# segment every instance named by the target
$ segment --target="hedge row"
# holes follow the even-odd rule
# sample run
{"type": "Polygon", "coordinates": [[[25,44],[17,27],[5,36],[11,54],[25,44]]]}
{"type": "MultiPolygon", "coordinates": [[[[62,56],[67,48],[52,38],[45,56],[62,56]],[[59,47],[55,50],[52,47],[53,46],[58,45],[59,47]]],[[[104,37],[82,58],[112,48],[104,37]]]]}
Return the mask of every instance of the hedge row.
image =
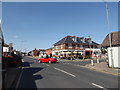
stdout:
{"type": "Polygon", "coordinates": [[[20,56],[8,56],[6,57],[2,57],[2,66],[3,68],[12,67],[18,67],[22,66],[22,57],[20,56]]]}

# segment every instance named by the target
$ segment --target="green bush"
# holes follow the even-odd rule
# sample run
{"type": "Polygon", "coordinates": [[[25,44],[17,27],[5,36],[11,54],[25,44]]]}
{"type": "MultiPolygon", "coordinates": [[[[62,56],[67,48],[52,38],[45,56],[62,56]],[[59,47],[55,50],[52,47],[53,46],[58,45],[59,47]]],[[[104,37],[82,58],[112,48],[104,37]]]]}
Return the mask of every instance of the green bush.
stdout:
{"type": "Polygon", "coordinates": [[[17,67],[22,66],[22,57],[20,56],[10,56],[6,57],[3,57],[3,68],[12,67],[17,67]]]}

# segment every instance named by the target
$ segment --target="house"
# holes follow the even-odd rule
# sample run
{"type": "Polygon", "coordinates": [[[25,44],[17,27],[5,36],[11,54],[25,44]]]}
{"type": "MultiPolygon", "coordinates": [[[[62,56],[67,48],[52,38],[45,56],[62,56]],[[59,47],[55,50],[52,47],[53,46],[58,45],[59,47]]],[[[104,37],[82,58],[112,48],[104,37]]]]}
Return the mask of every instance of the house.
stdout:
{"type": "Polygon", "coordinates": [[[13,51],[13,44],[11,43],[10,42],[8,46],[8,44],[4,44],[3,47],[3,56],[11,56],[11,55],[13,51]]]}
{"type": "Polygon", "coordinates": [[[8,56],[9,52],[9,45],[5,44],[3,46],[3,56],[8,56]]]}
{"type": "Polygon", "coordinates": [[[39,49],[39,55],[44,55],[45,53],[45,49],[39,49]]]}
{"type": "Polygon", "coordinates": [[[35,48],[32,52],[32,56],[39,56],[39,50],[38,50],[35,48]]]}
{"type": "Polygon", "coordinates": [[[107,48],[108,54],[108,59],[109,67],[113,67],[120,68],[120,55],[119,57],[120,49],[120,31],[116,31],[116,32],[109,33],[105,38],[102,43],[101,46],[101,47],[106,48],[107,48]],[[110,48],[109,38],[109,34],[111,37],[111,46],[110,48]]]}
{"type": "MultiPolygon", "coordinates": [[[[114,32],[110,33],[111,37],[111,41],[112,47],[114,47],[118,46],[116,47],[120,46],[120,31],[116,31],[118,32],[114,32]]],[[[109,34],[108,34],[103,41],[101,45],[103,47],[110,47],[109,40],[109,34]]]]}
{"type": "Polygon", "coordinates": [[[28,51],[28,56],[35,56],[44,55],[45,51],[44,49],[38,49],[38,51],[35,47],[35,49],[29,52],[28,51]]]}
{"type": "Polygon", "coordinates": [[[94,50],[99,51],[101,50],[97,48],[99,47],[98,46],[99,44],[91,40],[91,38],[78,37],[74,36],[67,36],[63,38],[54,44],[54,46],[52,54],[58,56],[69,57],[71,55],[75,56],[76,55],[83,55],[83,56],[87,55],[91,55],[92,56],[93,51],[96,51],[94,50]]]}
{"type": "Polygon", "coordinates": [[[45,52],[47,55],[51,55],[52,53],[52,49],[54,48],[49,48],[45,50],[45,52]]]}

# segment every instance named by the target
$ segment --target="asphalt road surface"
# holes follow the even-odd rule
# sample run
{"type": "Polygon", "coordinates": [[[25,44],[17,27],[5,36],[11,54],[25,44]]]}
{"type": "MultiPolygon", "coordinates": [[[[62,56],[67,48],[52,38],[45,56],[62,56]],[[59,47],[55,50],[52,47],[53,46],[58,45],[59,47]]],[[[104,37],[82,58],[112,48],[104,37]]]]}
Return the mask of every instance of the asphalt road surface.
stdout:
{"type": "MultiPolygon", "coordinates": [[[[116,76],[99,72],[88,69],[83,67],[82,64],[78,66],[79,65],[66,64],[65,62],[61,61],[57,63],[50,63],[52,64],[46,63],[39,63],[36,59],[25,57],[23,59],[24,68],[23,68],[18,81],[16,88],[99,88],[103,89],[108,90],[111,88],[118,88],[118,76],[116,76]]],[[[68,62],[71,63],[73,62],[68,62]]]]}

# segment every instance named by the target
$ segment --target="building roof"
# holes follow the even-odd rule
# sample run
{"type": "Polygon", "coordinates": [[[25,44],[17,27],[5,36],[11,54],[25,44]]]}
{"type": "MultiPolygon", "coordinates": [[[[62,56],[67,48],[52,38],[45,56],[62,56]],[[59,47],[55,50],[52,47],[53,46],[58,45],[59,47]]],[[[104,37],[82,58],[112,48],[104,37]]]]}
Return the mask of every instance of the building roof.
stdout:
{"type": "Polygon", "coordinates": [[[4,46],[5,47],[9,47],[9,45],[4,43],[3,47],[4,46]]]}
{"type": "Polygon", "coordinates": [[[45,49],[39,49],[39,51],[45,51],[45,49]]]}
{"type": "Polygon", "coordinates": [[[46,49],[47,50],[52,50],[53,48],[54,47],[46,49]]]}
{"type": "MultiPolygon", "coordinates": [[[[120,31],[116,31],[118,32],[114,32],[110,33],[111,37],[111,42],[112,46],[120,46],[120,31]]],[[[109,47],[110,46],[109,41],[109,34],[108,34],[103,41],[101,45],[101,47],[109,47]]]]}
{"type": "MultiPolygon", "coordinates": [[[[61,44],[66,43],[70,44],[68,43],[77,44],[81,44],[79,43],[83,44],[87,44],[88,45],[89,44],[89,40],[91,40],[91,38],[78,37],[74,36],[67,36],[63,38],[53,45],[58,45],[61,44]],[[85,41],[80,41],[83,39],[85,41]]],[[[90,44],[93,45],[99,45],[99,44],[93,41],[92,40],[90,44]]]]}

